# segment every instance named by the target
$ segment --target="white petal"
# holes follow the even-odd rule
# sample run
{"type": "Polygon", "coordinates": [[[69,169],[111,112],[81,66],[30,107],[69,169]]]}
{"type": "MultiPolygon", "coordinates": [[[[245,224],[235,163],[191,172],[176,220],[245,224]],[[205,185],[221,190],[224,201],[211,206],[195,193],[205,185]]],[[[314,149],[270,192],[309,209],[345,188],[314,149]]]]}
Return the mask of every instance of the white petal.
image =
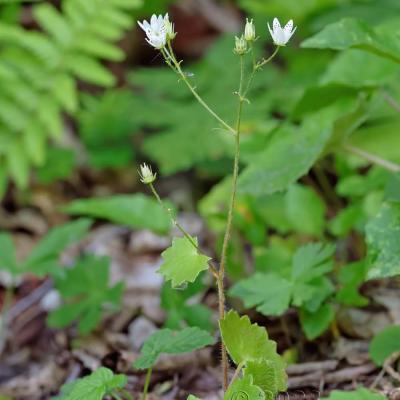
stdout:
{"type": "Polygon", "coordinates": [[[281,28],[279,28],[274,31],[274,40],[277,45],[284,45],[287,43],[284,30],[281,28]]]}
{"type": "Polygon", "coordinates": [[[156,15],[154,13],[151,17],[150,23],[152,27],[157,24],[157,22],[158,20],[156,15]]]}
{"type": "Polygon", "coordinates": [[[297,28],[296,26],[294,29],[289,32],[290,31],[285,31],[285,37],[286,43],[289,41],[295,32],[297,28]]]}
{"type": "Polygon", "coordinates": [[[276,18],[274,18],[273,23],[273,31],[276,32],[277,30],[281,30],[281,26],[279,20],[276,18]]]}
{"type": "Polygon", "coordinates": [[[284,28],[285,34],[290,33],[291,33],[291,32],[293,28],[293,20],[290,20],[285,26],[284,28]]]}
{"type": "Polygon", "coordinates": [[[150,29],[150,25],[149,24],[145,19],[142,24],[139,20],[138,23],[138,24],[143,31],[147,33],[150,29]]]}

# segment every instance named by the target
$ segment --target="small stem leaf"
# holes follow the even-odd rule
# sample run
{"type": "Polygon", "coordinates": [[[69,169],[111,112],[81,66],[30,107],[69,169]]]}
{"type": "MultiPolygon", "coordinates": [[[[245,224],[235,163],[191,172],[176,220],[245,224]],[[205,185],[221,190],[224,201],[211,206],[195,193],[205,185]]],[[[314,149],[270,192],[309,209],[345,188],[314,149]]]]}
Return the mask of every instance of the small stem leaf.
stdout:
{"type": "MultiPolygon", "coordinates": [[[[167,281],[171,280],[172,287],[177,287],[188,282],[194,282],[200,272],[208,269],[208,262],[210,258],[204,255],[198,253],[197,249],[193,245],[187,238],[183,237],[179,238],[174,238],[173,241],[172,246],[162,253],[162,256],[164,261],[158,272],[164,276],[167,281]]],[[[193,239],[197,247],[197,239],[193,238],[193,239]]]]}

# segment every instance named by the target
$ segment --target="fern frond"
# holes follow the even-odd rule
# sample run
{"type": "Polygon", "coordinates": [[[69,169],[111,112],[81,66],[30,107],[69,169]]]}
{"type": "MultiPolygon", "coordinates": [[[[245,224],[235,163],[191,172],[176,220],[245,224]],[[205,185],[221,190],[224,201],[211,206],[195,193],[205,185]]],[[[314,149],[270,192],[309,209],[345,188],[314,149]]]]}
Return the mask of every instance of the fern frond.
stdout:
{"type": "Polygon", "coordinates": [[[133,24],[132,11],[141,5],[141,0],[63,0],[61,12],[50,4],[44,3],[33,6],[33,14],[42,31],[28,31],[16,25],[0,23],[0,198],[9,175],[19,187],[27,187],[31,166],[42,166],[46,159],[46,145],[49,138],[58,139],[62,133],[64,112],[72,114],[78,110],[78,100],[77,79],[104,87],[109,87],[115,85],[115,78],[108,69],[102,65],[102,60],[121,61],[125,55],[113,42],[118,41],[133,24]]]}

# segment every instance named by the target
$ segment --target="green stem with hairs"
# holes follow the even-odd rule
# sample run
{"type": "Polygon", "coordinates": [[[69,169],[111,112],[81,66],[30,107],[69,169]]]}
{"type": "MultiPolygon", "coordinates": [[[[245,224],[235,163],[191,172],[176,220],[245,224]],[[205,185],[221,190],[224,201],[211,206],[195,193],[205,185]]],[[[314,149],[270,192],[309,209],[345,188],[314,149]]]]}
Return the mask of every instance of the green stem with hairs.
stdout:
{"type": "Polygon", "coordinates": [[[143,389],[142,400],[147,400],[147,396],[150,383],[152,372],[152,368],[150,368],[147,370],[144,387],[143,389]]]}

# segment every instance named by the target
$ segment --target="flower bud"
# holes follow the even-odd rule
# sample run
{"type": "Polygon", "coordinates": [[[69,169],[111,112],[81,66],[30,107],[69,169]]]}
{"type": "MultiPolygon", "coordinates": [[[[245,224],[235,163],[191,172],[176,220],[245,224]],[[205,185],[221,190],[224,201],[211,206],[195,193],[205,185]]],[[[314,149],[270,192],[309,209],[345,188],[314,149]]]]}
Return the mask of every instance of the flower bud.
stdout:
{"type": "Polygon", "coordinates": [[[141,165],[140,168],[139,174],[141,182],[145,184],[149,184],[153,183],[156,179],[156,174],[152,172],[152,171],[151,167],[144,163],[144,164],[141,165]]]}
{"type": "Polygon", "coordinates": [[[247,52],[247,43],[243,35],[239,38],[240,37],[235,37],[235,46],[234,50],[235,54],[239,55],[243,55],[244,54],[247,52]]]}
{"type": "Polygon", "coordinates": [[[167,40],[172,40],[176,37],[177,33],[174,30],[174,24],[169,20],[169,16],[167,13],[164,18],[164,23],[167,40]]]}
{"type": "Polygon", "coordinates": [[[247,18],[246,20],[245,31],[244,36],[246,41],[251,42],[255,40],[256,38],[256,33],[255,26],[252,19],[250,22],[247,18]]]}

